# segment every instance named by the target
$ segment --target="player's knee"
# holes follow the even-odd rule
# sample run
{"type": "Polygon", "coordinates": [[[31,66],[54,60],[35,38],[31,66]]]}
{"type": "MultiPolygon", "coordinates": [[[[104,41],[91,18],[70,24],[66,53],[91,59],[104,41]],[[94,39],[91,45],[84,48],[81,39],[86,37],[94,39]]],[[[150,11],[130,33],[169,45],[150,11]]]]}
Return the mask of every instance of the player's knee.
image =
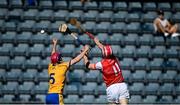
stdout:
{"type": "Polygon", "coordinates": [[[121,98],[119,101],[120,105],[127,105],[128,103],[128,99],[124,98],[121,98]]]}

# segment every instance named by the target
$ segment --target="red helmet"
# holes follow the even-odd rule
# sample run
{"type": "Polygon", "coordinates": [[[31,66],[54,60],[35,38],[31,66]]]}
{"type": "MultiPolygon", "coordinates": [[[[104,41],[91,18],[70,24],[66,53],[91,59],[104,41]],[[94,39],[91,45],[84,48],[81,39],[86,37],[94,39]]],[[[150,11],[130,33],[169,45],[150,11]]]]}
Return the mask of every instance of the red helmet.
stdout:
{"type": "Polygon", "coordinates": [[[51,63],[53,63],[53,64],[57,63],[62,60],[61,55],[60,53],[56,52],[52,54],[51,57],[51,63]]]}
{"type": "Polygon", "coordinates": [[[103,52],[102,50],[103,56],[104,57],[108,57],[112,55],[113,53],[112,49],[110,45],[107,45],[103,47],[103,52]]]}

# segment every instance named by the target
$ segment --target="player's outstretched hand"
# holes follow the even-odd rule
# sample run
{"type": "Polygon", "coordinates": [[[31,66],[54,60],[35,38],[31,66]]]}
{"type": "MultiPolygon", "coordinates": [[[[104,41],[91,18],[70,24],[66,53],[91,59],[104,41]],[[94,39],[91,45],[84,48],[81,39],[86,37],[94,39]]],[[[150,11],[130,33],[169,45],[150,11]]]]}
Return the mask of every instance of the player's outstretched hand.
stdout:
{"type": "Polygon", "coordinates": [[[54,45],[56,45],[58,40],[56,38],[52,38],[54,39],[52,40],[54,45]]]}
{"type": "Polygon", "coordinates": [[[89,45],[85,45],[83,49],[86,53],[89,49],[90,48],[89,45]]]}

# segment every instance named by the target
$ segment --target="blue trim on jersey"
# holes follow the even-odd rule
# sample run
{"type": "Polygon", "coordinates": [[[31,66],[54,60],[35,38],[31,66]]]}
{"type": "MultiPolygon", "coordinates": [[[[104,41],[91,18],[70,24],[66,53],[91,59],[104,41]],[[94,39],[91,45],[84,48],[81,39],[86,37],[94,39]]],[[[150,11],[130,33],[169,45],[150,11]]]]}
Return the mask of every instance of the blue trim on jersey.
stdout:
{"type": "Polygon", "coordinates": [[[55,93],[50,93],[46,95],[46,104],[59,104],[59,94],[55,93]]]}

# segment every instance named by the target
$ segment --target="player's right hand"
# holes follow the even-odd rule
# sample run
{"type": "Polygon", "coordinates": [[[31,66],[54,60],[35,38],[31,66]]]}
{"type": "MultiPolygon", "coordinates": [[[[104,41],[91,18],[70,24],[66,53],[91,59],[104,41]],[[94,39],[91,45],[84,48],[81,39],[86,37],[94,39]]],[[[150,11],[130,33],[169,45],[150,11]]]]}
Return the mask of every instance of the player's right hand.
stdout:
{"type": "Polygon", "coordinates": [[[52,40],[54,45],[56,45],[58,40],[56,38],[52,38],[54,39],[52,40]]]}

